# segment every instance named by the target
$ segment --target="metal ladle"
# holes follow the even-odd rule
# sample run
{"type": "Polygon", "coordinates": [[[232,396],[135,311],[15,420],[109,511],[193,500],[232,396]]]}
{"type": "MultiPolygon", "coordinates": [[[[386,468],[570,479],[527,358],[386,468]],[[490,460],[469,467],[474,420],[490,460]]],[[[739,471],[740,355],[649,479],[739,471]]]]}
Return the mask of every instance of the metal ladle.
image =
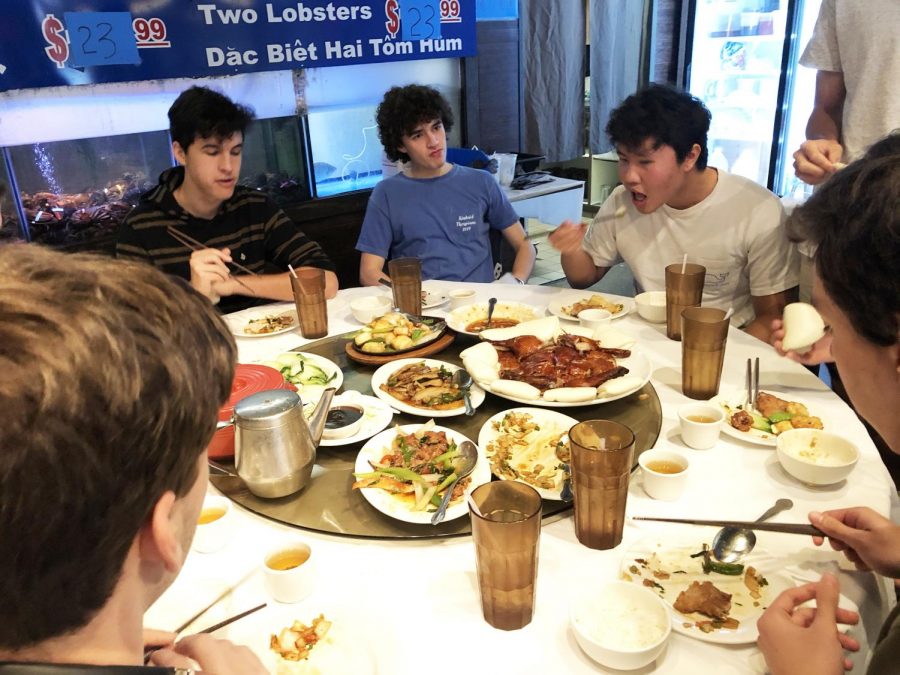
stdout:
{"type": "Polygon", "coordinates": [[[436,525],[440,523],[444,520],[452,493],[458,482],[470,474],[474,469],[478,460],[477,447],[470,441],[464,441],[459,447],[459,454],[453,461],[457,477],[446,489],[440,505],[432,517],[431,524],[436,525]]]}
{"type": "Polygon", "coordinates": [[[487,320],[485,326],[485,330],[489,329],[491,325],[492,318],[497,301],[497,298],[491,297],[488,301],[487,320]]]}
{"type": "MultiPolygon", "coordinates": [[[[741,561],[752,551],[756,544],[756,536],[752,530],[745,528],[724,527],[716,533],[712,541],[712,554],[717,560],[727,563],[736,563],[741,561]]],[[[785,510],[792,508],[793,502],[789,499],[783,498],[777,500],[775,504],[753,522],[762,522],[785,510]]]]}
{"type": "Polygon", "coordinates": [[[463,394],[465,406],[465,413],[468,417],[474,415],[476,409],[472,406],[470,390],[473,383],[471,375],[463,368],[453,372],[452,383],[456,385],[463,394]]]}

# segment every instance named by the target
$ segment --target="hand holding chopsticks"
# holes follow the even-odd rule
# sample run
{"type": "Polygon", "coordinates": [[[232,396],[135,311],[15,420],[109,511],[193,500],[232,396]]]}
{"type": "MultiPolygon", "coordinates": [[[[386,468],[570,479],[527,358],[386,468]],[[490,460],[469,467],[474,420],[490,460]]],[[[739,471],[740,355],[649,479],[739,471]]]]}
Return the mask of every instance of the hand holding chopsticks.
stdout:
{"type": "MultiPolygon", "coordinates": [[[[168,226],[167,233],[180,243],[193,251],[198,251],[210,248],[210,247],[182,232],[173,226],[168,226]]],[[[257,276],[257,273],[242,265],[233,261],[228,263],[232,268],[252,276],[257,276]]],[[[255,291],[237,277],[230,275],[233,280],[248,291],[252,295],[257,295],[255,291]]]]}

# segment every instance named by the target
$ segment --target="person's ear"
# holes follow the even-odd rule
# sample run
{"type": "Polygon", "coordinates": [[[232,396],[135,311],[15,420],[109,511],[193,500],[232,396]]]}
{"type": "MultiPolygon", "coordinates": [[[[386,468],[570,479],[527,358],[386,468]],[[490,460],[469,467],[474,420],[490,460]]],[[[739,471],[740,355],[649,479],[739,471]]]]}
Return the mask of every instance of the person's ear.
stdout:
{"type": "Polygon", "coordinates": [[[694,143],[690,150],[686,155],[681,165],[682,170],[686,173],[694,170],[697,161],[702,151],[700,144],[694,143]]]}
{"type": "Polygon", "coordinates": [[[142,538],[142,551],[145,556],[157,558],[169,573],[176,573],[181,569],[187,553],[183,548],[179,522],[174,507],[176,500],[174,492],[170,490],[165,492],[155,504],[151,513],[142,538]]]}
{"type": "Polygon", "coordinates": [[[173,140],[172,144],[172,148],[173,154],[178,164],[182,166],[186,164],[186,154],[185,149],[181,146],[179,142],[173,140]]]}

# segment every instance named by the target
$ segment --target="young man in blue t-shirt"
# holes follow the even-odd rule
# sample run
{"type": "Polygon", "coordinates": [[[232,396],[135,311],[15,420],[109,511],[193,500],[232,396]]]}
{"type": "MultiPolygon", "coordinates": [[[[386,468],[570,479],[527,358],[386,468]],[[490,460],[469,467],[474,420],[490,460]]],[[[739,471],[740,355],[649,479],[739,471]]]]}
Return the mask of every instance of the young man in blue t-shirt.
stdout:
{"type": "Polygon", "coordinates": [[[376,186],[370,198],[356,249],[361,251],[360,278],[361,285],[374,285],[388,277],[383,271],[386,260],[401,257],[421,258],[423,279],[487,282],[494,280],[489,231],[499,230],[516,253],[511,272],[504,275],[500,280],[513,283],[525,283],[534,265],[535,250],[527,240],[517,215],[495,180],[488,172],[446,163],[446,131],[452,128],[453,119],[449,104],[434,88],[417,85],[389,89],[377,110],[378,133],[387,155],[392,161],[405,160],[403,172],[384,180],[376,186]]]}

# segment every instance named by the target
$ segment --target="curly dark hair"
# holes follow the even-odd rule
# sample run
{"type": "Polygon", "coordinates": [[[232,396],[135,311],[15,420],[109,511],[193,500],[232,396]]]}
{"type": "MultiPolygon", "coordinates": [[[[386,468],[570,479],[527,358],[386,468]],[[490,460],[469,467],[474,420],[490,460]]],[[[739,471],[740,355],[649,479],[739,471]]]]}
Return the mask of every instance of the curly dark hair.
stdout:
{"type": "Polygon", "coordinates": [[[863,157],[836,173],[801,206],[794,210],[788,224],[788,232],[793,240],[807,240],[817,245],[815,256],[816,270],[829,296],[846,315],[859,334],[876,345],[891,346],[897,343],[900,326],[900,199],[900,132],[896,131],[873,145],[863,157]]]}
{"type": "Polygon", "coordinates": [[[401,145],[403,135],[412,132],[419,124],[440,118],[447,133],[452,129],[454,118],[449,104],[443,96],[434,88],[422,85],[408,85],[403,87],[393,87],[387,91],[377,109],[376,116],[379,138],[389,159],[393,161],[408,160],[408,154],[398,149],[401,145]]]}
{"type": "Polygon", "coordinates": [[[238,131],[244,133],[255,116],[251,108],[235,103],[223,94],[205,87],[193,86],[181,93],[169,109],[170,133],[172,141],[178,143],[184,151],[198,138],[212,138],[223,139],[228,138],[238,131]]]}
{"type": "Polygon", "coordinates": [[[655,140],[654,150],[666,144],[673,148],[679,163],[684,161],[694,144],[700,145],[701,151],[694,168],[700,171],[706,169],[708,158],[707,136],[711,120],[711,114],[702,101],[684,91],[658,84],[652,84],[626,98],[611,114],[606,128],[606,132],[612,144],[631,150],[639,149],[647,139],[655,140]]]}

